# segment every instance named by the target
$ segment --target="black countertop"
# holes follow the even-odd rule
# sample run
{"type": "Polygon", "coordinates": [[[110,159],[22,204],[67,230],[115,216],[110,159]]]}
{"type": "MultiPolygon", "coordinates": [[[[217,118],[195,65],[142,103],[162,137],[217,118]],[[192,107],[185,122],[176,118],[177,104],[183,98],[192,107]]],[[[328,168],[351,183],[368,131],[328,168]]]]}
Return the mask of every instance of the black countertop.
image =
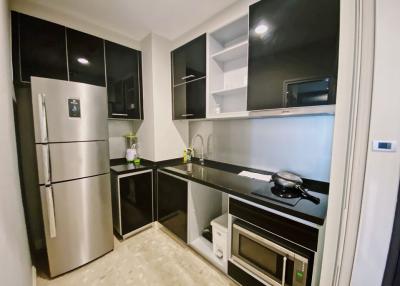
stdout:
{"type": "Polygon", "coordinates": [[[121,174],[131,173],[150,169],[154,168],[152,166],[140,164],[139,165],[124,163],[126,164],[115,165],[110,167],[111,172],[117,173],[118,175],[121,174]]]}
{"type": "Polygon", "coordinates": [[[326,216],[328,199],[328,195],[320,191],[312,191],[320,185],[322,189],[327,188],[327,183],[313,181],[312,188],[309,188],[309,193],[316,197],[320,198],[320,203],[316,204],[306,199],[301,199],[293,206],[292,206],[252,194],[254,191],[263,190],[271,187],[271,183],[246,177],[240,176],[231,170],[225,170],[219,166],[214,165],[210,167],[206,165],[202,166],[197,164],[192,164],[192,172],[187,172],[187,165],[179,163],[172,166],[168,166],[160,167],[159,169],[166,172],[213,188],[224,192],[253,202],[314,223],[319,225],[323,225],[326,216]]]}

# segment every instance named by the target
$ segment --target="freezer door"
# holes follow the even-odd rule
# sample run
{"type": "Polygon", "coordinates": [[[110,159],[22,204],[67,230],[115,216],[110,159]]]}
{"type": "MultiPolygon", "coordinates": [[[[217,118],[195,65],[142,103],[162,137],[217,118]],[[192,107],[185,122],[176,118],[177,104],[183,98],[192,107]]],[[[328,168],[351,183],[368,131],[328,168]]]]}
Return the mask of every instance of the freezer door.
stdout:
{"type": "Polygon", "coordinates": [[[113,248],[113,234],[109,174],[105,175],[54,184],[50,187],[41,187],[41,194],[43,218],[45,227],[46,244],[49,263],[50,276],[54,277],[83,265],[112,250],[113,248]]]}
{"type": "Polygon", "coordinates": [[[56,143],[50,144],[36,144],[38,162],[39,184],[48,184],[50,180],[53,183],[63,181],[104,174],[109,172],[109,160],[108,141],[91,141],[87,142],[56,143]]]}
{"type": "Polygon", "coordinates": [[[107,107],[107,99],[106,88],[82,83],[71,82],[59,80],[31,77],[32,93],[32,101],[34,121],[35,139],[35,143],[80,141],[103,140],[108,140],[107,107]]]}

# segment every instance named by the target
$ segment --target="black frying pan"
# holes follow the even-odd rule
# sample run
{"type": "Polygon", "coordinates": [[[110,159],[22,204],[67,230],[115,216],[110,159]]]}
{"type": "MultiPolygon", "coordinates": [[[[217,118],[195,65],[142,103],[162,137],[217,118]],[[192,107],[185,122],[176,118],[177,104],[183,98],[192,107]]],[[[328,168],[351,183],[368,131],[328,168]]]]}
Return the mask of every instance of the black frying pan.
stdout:
{"type": "Polygon", "coordinates": [[[320,199],[308,193],[308,191],[302,188],[303,180],[299,176],[292,173],[285,171],[281,171],[283,172],[278,172],[273,174],[271,178],[271,179],[275,184],[284,188],[294,188],[300,191],[301,196],[306,199],[310,200],[316,204],[320,204],[320,199]]]}

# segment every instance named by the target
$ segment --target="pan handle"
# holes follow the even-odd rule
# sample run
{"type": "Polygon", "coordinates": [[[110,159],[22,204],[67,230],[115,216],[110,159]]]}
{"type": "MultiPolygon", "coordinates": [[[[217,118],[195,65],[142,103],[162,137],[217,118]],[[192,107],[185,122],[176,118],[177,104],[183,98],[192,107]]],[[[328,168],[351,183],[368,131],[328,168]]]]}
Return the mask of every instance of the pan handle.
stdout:
{"type": "Polygon", "coordinates": [[[303,197],[311,201],[316,204],[319,204],[320,202],[320,198],[314,196],[310,194],[307,190],[304,189],[299,185],[294,186],[301,191],[303,197]]]}

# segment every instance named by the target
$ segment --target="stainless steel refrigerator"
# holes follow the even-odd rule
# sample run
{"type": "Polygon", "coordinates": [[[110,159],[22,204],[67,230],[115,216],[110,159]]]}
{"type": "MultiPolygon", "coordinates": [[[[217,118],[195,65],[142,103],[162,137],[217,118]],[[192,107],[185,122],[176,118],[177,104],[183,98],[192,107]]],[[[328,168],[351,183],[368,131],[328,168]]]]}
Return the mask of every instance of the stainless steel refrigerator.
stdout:
{"type": "Polygon", "coordinates": [[[113,249],[113,239],[109,163],[107,111],[107,99],[106,88],[80,83],[59,80],[31,77],[31,96],[38,179],[45,246],[49,276],[53,277],[74,269],[99,257],[113,249]]]}

